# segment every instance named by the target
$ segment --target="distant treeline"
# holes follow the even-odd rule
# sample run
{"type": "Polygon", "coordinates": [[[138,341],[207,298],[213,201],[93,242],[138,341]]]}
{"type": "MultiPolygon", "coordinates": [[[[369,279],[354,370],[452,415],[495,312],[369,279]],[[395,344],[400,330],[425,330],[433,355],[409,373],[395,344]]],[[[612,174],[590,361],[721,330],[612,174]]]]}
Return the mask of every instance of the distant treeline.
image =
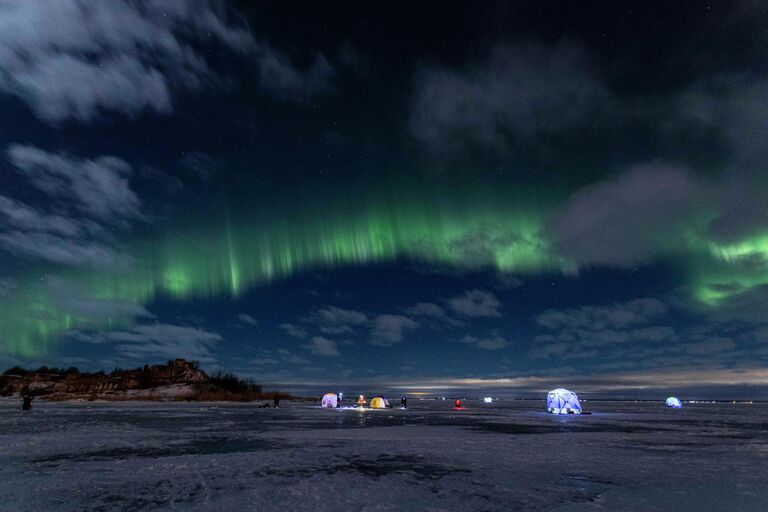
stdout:
{"type": "Polygon", "coordinates": [[[251,379],[243,379],[235,375],[235,374],[218,370],[218,371],[209,376],[209,383],[214,385],[219,388],[232,393],[262,393],[262,385],[251,379]]]}
{"type": "MultiPolygon", "coordinates": [[[[15,366],[4,371],[2,375],[5,376],[25,376],[33,374],[48,375],[57,375],[64,376],[68,374],[75,374],[79,375],[81,373],[78,368],[72,367],[65,369],[54,367],[42,366],[36,369],[31,370],[25,369],[19,366],[15,366]]],[[[92,375],[105,375],[104,371],[100,371],[92,375]]]]}

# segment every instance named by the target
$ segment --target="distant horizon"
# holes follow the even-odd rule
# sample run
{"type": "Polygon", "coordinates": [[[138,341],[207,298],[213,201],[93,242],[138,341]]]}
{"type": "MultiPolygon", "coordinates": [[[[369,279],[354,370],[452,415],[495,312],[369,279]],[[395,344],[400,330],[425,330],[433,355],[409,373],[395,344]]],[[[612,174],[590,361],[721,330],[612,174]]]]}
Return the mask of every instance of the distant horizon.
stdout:
{"type": "MultiPolygon", "coordinates": [[[[726,402],[735,400],[761,402],[768,401],[768,371],[759,370],[755,375],[756,383],[717,384],[690,386],[690,372],[682,374],[688,379],[688,385],[651,386],[637,383],[640,377],[649,376],[652,372],[627,374],[577,375],[543,377],[539,376],[487,379],[446,379],[442,381],[427,378],[395,381],[335,381],[330,379],[326,382],[296,380],[289,382],[271,382],[259,379],[257,374],[240,373],[216,366],[211,368],[200,365],[200,369],[209,374],[220,371],[234,374],[239,377],[252,379],[267,390],[284,392],[301,396],[319,396],[325,393],[352,390],[347,396],[386,394],[392,396],[406,395],[415,399],[432,399],[442,396],[456,398],[493,396],[506,400],[522,399],[531,400],[544,399],[547,392],[558,387],[569,388],[585,400],[633,400],[648,401],[663,400],[670,396],[676,396],[685,402],[693,400],[726,402]],[[534,381],[538,387],[531,384],[509,385],[510,380],[534,381]]],[[[40,364],[20,367],[27,371],[34,371],[42,367],[66,370],[73,367],[53,364],[40,364]]],[[[150,362],[120,369],[125,371],[139,369],[146,365],[164,365],[178,357],[159,362],[150,362]]],[[[74,366],[79,371],[87,373],[109,373],[117,369],[87,369],[74,366]]],[[[700,379],[712,381],[712,372],[699,372],[700,379]]],[[[742,369],[733,374],[745,374],[742,369]]],[[[666,372],[667,375],[680,375],[673,372],[666,372]]],[[[12,366],[0,371],[0,373],[10,370],[12,366]]],[[[190,363],[200,363],[196,361],[186,361],[190,363]]]]}

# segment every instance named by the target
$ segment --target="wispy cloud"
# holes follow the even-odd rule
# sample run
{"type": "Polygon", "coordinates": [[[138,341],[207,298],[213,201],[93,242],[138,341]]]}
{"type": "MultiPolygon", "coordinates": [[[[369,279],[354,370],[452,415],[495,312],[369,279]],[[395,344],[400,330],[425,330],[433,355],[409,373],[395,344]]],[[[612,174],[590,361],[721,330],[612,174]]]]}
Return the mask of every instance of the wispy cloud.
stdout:
{"type": "Polygon", "coordinates": [[[110,343],[121,357],[140,361],[170,359],[179,357],[198,361],[202,363],[216,363],[217,359],[213,351],[216,346],[223,339],[218,333],[200,328],[168,324],[138,324],[129,330],[106,332],[101,331],[91,332],[70,332],[68,338],[91,343],[110,343]]]}
{"type": "Polygon", "coordinates": [[[294,324],[288,323],[284,323],[279,325],[280,328],[286,332],[289,336],[300,339],[304,339],[309,335],[307,331],[302,327],[294,324]]]}
{"type": "Polygon", "coordinates": [[[418,323],[411,319],[401,315],[382,314],[376,316],[373,320],[373,325],[371,330],[370,341],[373,345],[384,346],[388,346],[402,342],[404,330],[412,330],[418,327],[418,323]]]}
{"type": "Polygon", "coordinates": [[[121,358],[143,362],[154,359],[159,360],[171,359],[179,357],[210,364],[217,363],[217,358],[213,351],[223,338],[217,333],[204,329],[179,325],[158,323],[137,325],[129,330],[106,332],[101,331],[91,332],[76,331],[68,334],[69,339],[85,342],[102,344],[110,343],[121,358]]]}
{"type": "Polygon", "coordinates": [[[315,355],[329,357],[338,357],[341,355],[337,348],[337,343],[334,341],[320,336],[316,336],[311,339],[309,344],[303,346],[315,355]]]}
{"type": "Polygon", "coordinates": [[[553,47],[535,46],[498,46],[486,62],[461,71],[439,68],[423,69],[418,77],[409,122],[411,134],[430,151],[439,154],[455,154],[476,146],[507,152],[518,142],[537,142],[599,122],[610,113],[613,97],[604,84],[591,73],[590,59],[582,47],[575,44],[562,43],[553,47]]]}
{"type": "Polygon", "coordinates": [[[253,326],[258,325],[258,321],[256,319],[249,315],[245,313],[241,313],[241,314],[237,316],[239,321],[245,324],[251,325],[253,326]]]}
{"type": "Polygon", "coordinates": [[[326,306],[317,309],[304,318],[303,321],[317,326],[322,333],[330,334],[354,333],[356,328],[368,325],[368,316],[364,313],[357,311],[344,309],[333,306],[326,306]]]}
{"type": "Polygon", "coordinates": [[[493,351],[505,349],[511,345],[511,343],[497,333],[495,333],[488,337],[479,338],[471,335],[466,335],[461,339],[461,342],[480,349],[493,351]]]}
{"type": "Polygon", "coordinates": [[[16,96],[27,103],[40,119],[54,124],[69,119],[90,122],[108,112],[134,117],[142,113],[169,114],[174,110],[174,92],[179,91],[196,91],[205,85],[225,82],[212,67],[212,63],[199,48],[204,40],[205,47],[215,44],[246,61],[255,62],[262,90],[281,99],[304,101],[313,95],[330,92],[333,69],[322,54],[318,54],[308,70],[300,70],[281,52],[257,38],[233,10],[221,2],[202,0],[180,0],[169,2],[114,0],[106,3],[80,0],[41,0],[33,2],[5,2],[0,5],[0,91],[16,96]]]}
{"type": "Polygon", "coordinates": [[[477,289],[466,291],[463,295],[450,299],[448,303],[451,309],[457,313],[471,318],[488,317],[501,317],[500,310],[501,304],[493,293],[488,291],[477,289]]]}
{"type": "Polygon", "coordinates": [[[127,268],[133,261],[132,257],[116,245],[114,231],[128,229],[134,221],[143,219],[142,204],[128,182],[134,171],[124,160],[111,156],[102,156],[92,159],[76,157],[62,153],[53,153],[32,146],[11,145],[6,152],[13,171],[25,178],[17,182],[43,193],[46,199],[47,209],[32,206],[13,198],[0,195],[0,247],[15,255],[33,256],[60,264],[77,266],[88,265],[104,268],[127,268]]]}

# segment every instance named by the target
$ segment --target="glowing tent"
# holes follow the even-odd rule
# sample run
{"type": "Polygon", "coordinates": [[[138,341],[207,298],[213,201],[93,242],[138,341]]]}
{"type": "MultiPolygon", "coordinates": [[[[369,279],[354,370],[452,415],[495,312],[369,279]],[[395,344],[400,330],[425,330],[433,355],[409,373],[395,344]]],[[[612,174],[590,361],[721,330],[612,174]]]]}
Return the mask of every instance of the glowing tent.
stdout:
{"type": "Polygon", "coordinates": [[[672,408],[682,408],[682,404],[680,400],[676,397],[670,397],[666,399],[666,406],[672,408]]]}
{"type": "Polygon", "coordinates": [[[337,394],[333,393],[327,393],[322,397],[321,406],[327,408],[336,408],[338,404],[338,398],[337,394]]]}
{"type": "Polygon", "coordinates": [[[372,397],[370,404],[370,408],[377,409],[382,409],[388,407],[389,405],[388,401],[385,398],[381,397],[374,397],[373,399],[372,397]]]}
{"type": "Polygon", "coordinates": [[[491,404],[493,402],[493,398],[491,397],[486,397],[482,400],[487,404],[491,404]]]}
{"type": "Polygon", "coordinates": [[[548,393],[547,398],[547,411],[554,414],[582,414],[582,409],[578,397],[575,393],[563,388],[558,388],[548,393]]]}

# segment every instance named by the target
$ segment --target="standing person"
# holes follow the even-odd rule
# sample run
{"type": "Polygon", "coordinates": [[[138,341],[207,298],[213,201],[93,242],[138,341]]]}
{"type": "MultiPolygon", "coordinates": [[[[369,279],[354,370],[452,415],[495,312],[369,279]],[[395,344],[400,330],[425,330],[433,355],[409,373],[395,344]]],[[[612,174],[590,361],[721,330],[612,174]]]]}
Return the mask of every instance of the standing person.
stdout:
{"type": "Polygon", "coordinates": [[[26,411],[31,410],[32,397],[28,395],[24,395],[26,396],[23,396],[23,400],[21,408],[21,410],[26,411]]]}
{"type": "Polygon", "coordinates": [[[461,400],[459,399],[458,398],[455,402],[455,408],[460,409],[458,408],[462,408],[461,400]]]}
{"type": "Polygon", "coordinates": [[[363,395],[359,395],[359,396],[356,403],[358,407],[364,407],[366,403],[365,399],[363,395]]]}
{"type": "Polygon", "coordinates": [[[401,407],[403,408],[407,408],[407,397],[403,396],[401,399],[401,407]]]}
{"type": "Polygon", "coordinates": [[[279,407],[280,397],[280,395],[276,393],[273,398],[273,407],[275,408],[279,407]]]}

